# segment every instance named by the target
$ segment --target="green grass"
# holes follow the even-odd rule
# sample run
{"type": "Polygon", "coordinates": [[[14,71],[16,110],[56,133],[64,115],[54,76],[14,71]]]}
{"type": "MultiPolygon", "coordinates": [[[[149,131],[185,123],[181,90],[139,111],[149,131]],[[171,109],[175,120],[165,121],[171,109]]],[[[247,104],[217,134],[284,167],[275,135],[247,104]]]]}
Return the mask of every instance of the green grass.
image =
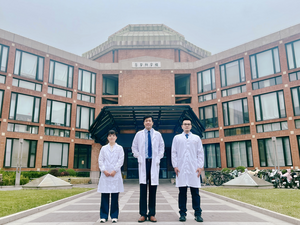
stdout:
{"type": "Polygon", "coordinates": [[[277,212],[283,214],[300,219],[300,190],[282,189],[226,189],[222,187],[212,187],[208,188],[202,188],[203,190],[225,196],[234,199],[251,204],[257,206],[277,212]]]}
{"type": "Polygon", "coordinates": [[[29,209],[49,203],[68,197],[81,193],[91,190],[91,188],[73,188],[71,189],[67,189],[45,190],[26,190],[4,191],[0,191],[0,217],[6,216],[12,214],[29,209]]]}

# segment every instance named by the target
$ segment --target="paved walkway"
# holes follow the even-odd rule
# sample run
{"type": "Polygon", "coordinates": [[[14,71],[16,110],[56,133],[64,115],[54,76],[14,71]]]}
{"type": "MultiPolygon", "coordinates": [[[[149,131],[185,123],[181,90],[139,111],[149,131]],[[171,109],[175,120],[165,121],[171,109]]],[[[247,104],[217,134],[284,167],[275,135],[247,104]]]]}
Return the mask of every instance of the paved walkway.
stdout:
{"type": "MultiPolygon", "coordinates": [[[[203,212],[202,216],[204,219],[204,223],[198,223],[194,220],[190,194],[188,192],[188,201],[187,205],[188,210],[187,221],[183,223],[178,221],[179,216],[177,199],[178,197],[178,189],[170,183],[165,182],[159,185],[157,193],[156,217],[158,221],[156,225],[188,225],[192,224],[215,225],[269,225],[273,224],[280,225],[284,225],[291,224],[263,214],[240,206],[202,192],[201,193],[201,205],[203,212]]],[[[7,224],[9,225],[92,225],[99,224],[100,193],[95,192],[89,194],[43,211],[7,224]]],[[[125,182],[125,192],[120,194],[120,211],[119,220],[117,224],[122,225],[127,225],[142,224],[137,222],[139,216],[138,212],[139,206],[139,186],[137,182],[125,182]]],[[[143,223],[143,225],[154,224],[148,221],[143,223]]],[[[112,224],[110,218],[105,224],[112,224]]]]}

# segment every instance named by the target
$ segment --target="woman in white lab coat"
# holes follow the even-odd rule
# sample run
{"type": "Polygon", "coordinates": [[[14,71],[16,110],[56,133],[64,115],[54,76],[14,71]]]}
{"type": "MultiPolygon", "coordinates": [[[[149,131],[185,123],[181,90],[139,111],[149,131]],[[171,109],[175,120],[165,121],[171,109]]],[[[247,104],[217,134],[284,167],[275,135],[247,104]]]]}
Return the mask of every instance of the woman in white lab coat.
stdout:
{"type": "Polygon", "coordinates": [[[101,174],[99,182],[97,191],[101,193],[100,219],[100,222],[103,223],[108,220],[109,206],[109,197],[111,193],[111,202],[110,217],[112,218],[112,222],[115,223],[117,222],[119,213],[119,207],[118,202],[119,192],[124,192],[123,182],[121,172],[121,168],[123,164],[124,160],[124,152],[123,147],[117,144],[116,141],[117,138],[115,130],[109,130],[107,140],[108,138],[109,143],[101,148],[98,161],[101,174]]]}

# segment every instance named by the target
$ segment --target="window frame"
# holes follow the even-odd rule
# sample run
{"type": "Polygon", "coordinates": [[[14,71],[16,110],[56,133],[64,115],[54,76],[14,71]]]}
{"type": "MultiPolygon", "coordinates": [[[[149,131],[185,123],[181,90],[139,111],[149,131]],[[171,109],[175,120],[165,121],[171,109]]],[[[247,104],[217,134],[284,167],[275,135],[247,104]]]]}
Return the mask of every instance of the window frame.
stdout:
{"type": "Polygon", "coordinates": [[[0,45],[0,71],[5,73],[7,72],[7,68],[9,59],[9,53],[10,47],[6,45],[3,45],[1,42],[0,45]],[[3,48],[5,47],[7,48],[7,52],[6,61],[5,70],[3,70],[5,71],[1,70],[2,65],[3,53],[3,48]]]}
{"type": "Polygon", "coordinates": [[[43,85],[41,83],[37,83],[30,81],[25,80],[17,78],[13,78],[12,86],[13,86],[26,89],[40,92],[42,92],[43,85]],[[20,86],[20,81],[27,83],[30,83],[35,84],[35,88],[34,90],[29,88],[21,87],[20,86]],[[14,84],[14,80],[17,80],[17,84],[19,85],[15,86],[14,84]],[[40,85],[41,89],[40,91],[38,89],[37,91],[37,86],[40,85]]]}
{"type": "Polygon", "coordinates": [[[61,160],[61,164],[59,168],[68,168],[69,162],[70,146],[70,144],[68,143],[60,142],[46,141],[43,143],[43,147],[42,162],[42,168],[56,168],[59,166],[57,165],[50,165],[49,167],[49,156],[50,144],[52,143],[61,144],[62,148],[61,160]],[[68,147],[67,158],[67,164],[66,166],[62,166],[63,162],[63,156],[64,150],[63,152],[64,146],[65,145],[69,146],[68,147]],[[47,165],[45,166],[43,165],[44,151],[44,144],[47,143],[48,143],[47,156],[47,165]]]}
{"type": "MultiPolygon", "coordinates": [[[[300,63],[298,67],[297,68],[295,56],[294,44],[295,42],[299,42],[300,44],[300,39],[297,40],[293,41],[285,44],[286,55],[288,70],[290,70],[295,69],[300,67],[300,63]],[[289,61],[288,51],[287,46],[290,45],[291,45],[291,51],[292,49],[291,55],[292,53],[293,58],[292,58],[294,66],[293,68],[290,68],[289,61]]],[[[300,52],[300,49],[299,50],[300,52]]]]}
{"type": "Polygon", "coordinates": [[[95,112],[95,108],[87,107],[88,106],[77,105],[76,108],[76,122],[75,127],[79,129],[83,129],[87,130],[90,128],[85,129],[87,128],[81,128],[81,114],[82,110],[80,109],[85,108],[89,109],[89,127],[91,126],[95,119],[95,112]],[[93,122],[91,124],[91,113],[93,110],[93,116],[94,118],[92,118],[93,122]],[[78,108],[80,108],[79,112],[79,116],[78,113],[78,108]],[[79,120],[77,123],[77,118],[79,118],[79,120]],[[76,125],[79,124],[79,126],[76,125]]]}
{"type": "Polygon", "coordinates": [[[219,168],[223,167],[221,165],[221,151],[220,144],[218,143],[212,143],[210,144],[205,144],[203,145],[204,159],[204,168],[219,168]],[[207,146],[209,145],[214,145],[215,147],[215,157],[216,167],[208,167],[207,163],[208,161],[208,157],[206,145],[207,146]],[[218,158],[217,149],[217,145],[219,149],[219,160],[218,158]]]}
{"type": "Polygon", "coordinates": [[[216,80],[215,67],[214,67],[198,72],[197,73],[197,90],[198,94],[204,93],[209,91],[216,90],[216,80]],[[211,89],[204,92],[203,89],[203,73],[209,70],[210,72],[210,79],[211,89]],[[201,86],[200,88],[199,85],[199,74],[202,74],[200,75],[201,77],[201,86]],[[213,79],[214,81],[214,86],[213,83],[213,79]],[[214,80],[213,78],[214,75],[214,80]],[[212,72],[213,70],[213,74],[212,72]],[[200,89],[201,88],[201,91],[200,89]]]}
{"type": "Polygon", "coordinates": [[[74,161],[73,168],[76,169],[91,169],[91,157],[92,147],[91,145],[79,144],[75,144],[74,147],[74,161]],[[80,155],[79,150],[78,146],[89,146],[89,150],[87,152],[87,160],[88,158],[86,165],[87,163],[87,167],[83,168],[79,168],[79,162],[80,162],[79,155],[79,153],[80,155]],[[76,163],[75,161],[76,155],[77,155],[77,161],[76,163]],[[77,167],[75,167],[76,164],[77,163],[77,167]],[[77,150],[77,154],[76,154],[76,150],[77,150]],[[77,146],[77,149],[76,148],[77,146]]]}
{"type": "Polygon", "coordinates": [[[233,168],[236,166],[233,166],[233,159],[232,148],[232,144],[238,142],[245,142],[246,148],[246,152],[247,164],[246,166],[244,165],[246,167],[253,167],[254,166],[253,153],[252,143],[251,140],[245,140],[241,141],[238,141],[226,142],[225,145],[226,163],[227,168],[233,168]],[[227,145],[230,144],[230,148],[231,166],[229,166],[228,160],[227,145]],[[250,164],[250,160],[248,154],[249,156],[248,149],[249,145],[251,147],[252,161],[252,166],[250,164]]]}
{"type": "MultiPolygon", "coordinates": [[[[174,77],[174,83],[175,91],[175,95],[191,95],[191,74],[175,74],[174,77]],[[188,93],[183,93],[185,94],[180,93],[176,93],[177,91],[176,86],[177,88],[177,82],[179,82],[178,79],[180,80],[183,79],[187,79],[188,81],[188,93]]],[[[186,104],[185,102],[184,104],[186,104]]]]}
{"type": "Polygon", "coordinates": [[[280,75],[281,76],[277,76],[270,78],[261,80],[254,82],[252,82],[252,90],[256,90],[264,88],[267,88],[265,87],[260,87],[260,82],[264,82],[265,81],[274,79],[275,83],[275,85],[271,85],[267,87],[275,86],[281,84],[282,84],[282,76],[280,75]],[[278,83],[278,78],[281,78],[281,83],[278,83]],[[254,88],[254,84],[257,84],[258,88],[254,88]]]}
{"type": "Polygon", "coordinates": [[[246,98],[242,98],[240,99],[236,99],[231,101],[223,102],[222,104],[223,120],[224,126],[231,126],[236,125],[249,123],[250,122],[249,117],[249,116],[248,99],[246,98]],[[242,105],[242,111],[243,119],[243,123],[233,124],[231,124],[230,119],[230,112],[228,104],[231,102],[235,102],[233,101],[241,101],[242,105]],[[225,115],[227,115],[223,112],[225,111],[224,106],[226,103],[227,107],[226,105],[227,110],[227,114],[228,118],[227,117],[228,124],[225,123],[226,119],[225,121],[225,115]],[[245,107],[244,102],[245,100],[247,104],[247,108],[248,120],[246,120],[247,116],[245,119],[245,107]]]}
{"type": "Polygon", "coordinates": [[[212,107],[213,113],[213,120],[214,122],[212,123],[218,123],[214,126],[210,128],[215,128],[219,127],[218,118],[218,108],[217,104],[212,104],[214,105],[209,105],[201,107],[199,107],[199,119],[203,126],[206,127],[206,123],[205,110],[206,107],[212,107]],[[202,120],[201,118],[201,114],[200,110],[203,109],[203,114],[204,118],[202,120]],[[217,112],[215,112],[215,107],[216,109],[217,112]],[[217,114],[217,117],[214,116],[217,114]],[[204,123],[201,122],[204,121],[204,123]]]}
{"type": "Polygon", "coordinates": [[[245,69],[244,58],[242,58],[229,62],[225,63],[219,66],[220,71],[220,75],[221,87],[225,87],[241,83],[246,81],[245,69]],[[227,83],[227,78],[226,65],[231,63],[235,62],[238,61],[239,75],[239,82],[234,83],[229,85],[227,83]],[[223,86],[222,70],[221,67],[224,67],[224,73],[225,81],[225,85],[223,86]],[[241,61],[243,61],[243,66],[244,80],[242,80],[241,62],[241,61]]]}
{"type": "Polygon", "coordinates": [[[67,127],[70,127],[71,125],[72,109],[72,104],[70,103],[59,101],[51,99],[47,99],[46,106],[46,111],[45,124],[49,125],[53,125],[67,127]],[[52,114],[53,102],[57,102],[66,104],[65,105],[64,120],[64,125],[62,125],[54,124],[52,121],[52,114]],[[48,101],[51,102],[50,107],[50,118],[48,121],[47,117],[48,105],[48,101]],[[68,104],[70,107],[70,114],[69,123],[70,125],[68,126],[67,123],[69,121],[65,121],[67,120],[68,108],[68,104]],[[49,121],[51,122],[48,122],[49,121]]]}
{"type": "Polygon", "coordinates": [[[79,68],[78,73],[78,86],[77,84],[78,91],[82,91],[83,92],[92,94],[96,94],[96,73],[94,73],[90,71],[82,69],[79,68]],[[91,92],[87,92],[82,90],[83,86],[83,81],[82,83],[83,77],[83,72],[85,72],[83,71],[91,73],[90,74],[90,88],[91,92]],[[95,79],[94,80],[94,85],[93,82],[93,74],[95,79]],[[79,86],[80,84],[80,88],[79,86]]]}
{"type": "Polygon", "coordinates": [[[49,65],[49,72],[48,83],[55,85],[57,85],[63,87],[72,89],[73,88],[74,76],[74,66],[72,66],[68,64],[57,61],[51,59],[49,65]],[[57,84],[54,83],[55,79],[55,71],[56,63],[58,63],[64,65],[68,67],[67,81],[67,85],[65,86],[57,84]],[[72,68],[72,72],[71,77],[72,78],[71,85],[69,81],[70,77],[70,68],[72,68]],[[53,67],[51,70],[51,64],[53,61],[53,67]],[[52,82],[49,80],[52,79],[52,82]],[[52,75],[50,74],[52,71],[52,75]]]}
{"type": "Polygon", "coordinates": [[[119,75],[113,74],[105,75],[104,73],[102,76],[102,95],[113,96],[118,95],[119,91],[119,75]],[[110,77],[115,78],[116,82],[115,83],[116,94],[111,94],[107,93],[107,82],[106,80],[108,79],[115,80],[110,77]],[[105,84],[105,89],[104,87],[105,84]]]}

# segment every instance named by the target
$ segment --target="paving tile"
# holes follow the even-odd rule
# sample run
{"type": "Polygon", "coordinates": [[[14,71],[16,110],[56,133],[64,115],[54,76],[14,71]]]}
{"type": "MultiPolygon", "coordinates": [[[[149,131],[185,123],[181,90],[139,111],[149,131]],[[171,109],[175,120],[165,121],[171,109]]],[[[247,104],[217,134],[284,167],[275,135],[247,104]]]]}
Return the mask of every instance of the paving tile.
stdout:
{"type": "Polygon", "coordinates": [[[50,213],[46,215],[36,219],[30,222],[37,222],[41,223],[46,222],[93,222],[97,221],[99,217],[99,213],[91,213],[87,212],[81,213],[73,213],[69,212],[71,213],[50,213]]]}

